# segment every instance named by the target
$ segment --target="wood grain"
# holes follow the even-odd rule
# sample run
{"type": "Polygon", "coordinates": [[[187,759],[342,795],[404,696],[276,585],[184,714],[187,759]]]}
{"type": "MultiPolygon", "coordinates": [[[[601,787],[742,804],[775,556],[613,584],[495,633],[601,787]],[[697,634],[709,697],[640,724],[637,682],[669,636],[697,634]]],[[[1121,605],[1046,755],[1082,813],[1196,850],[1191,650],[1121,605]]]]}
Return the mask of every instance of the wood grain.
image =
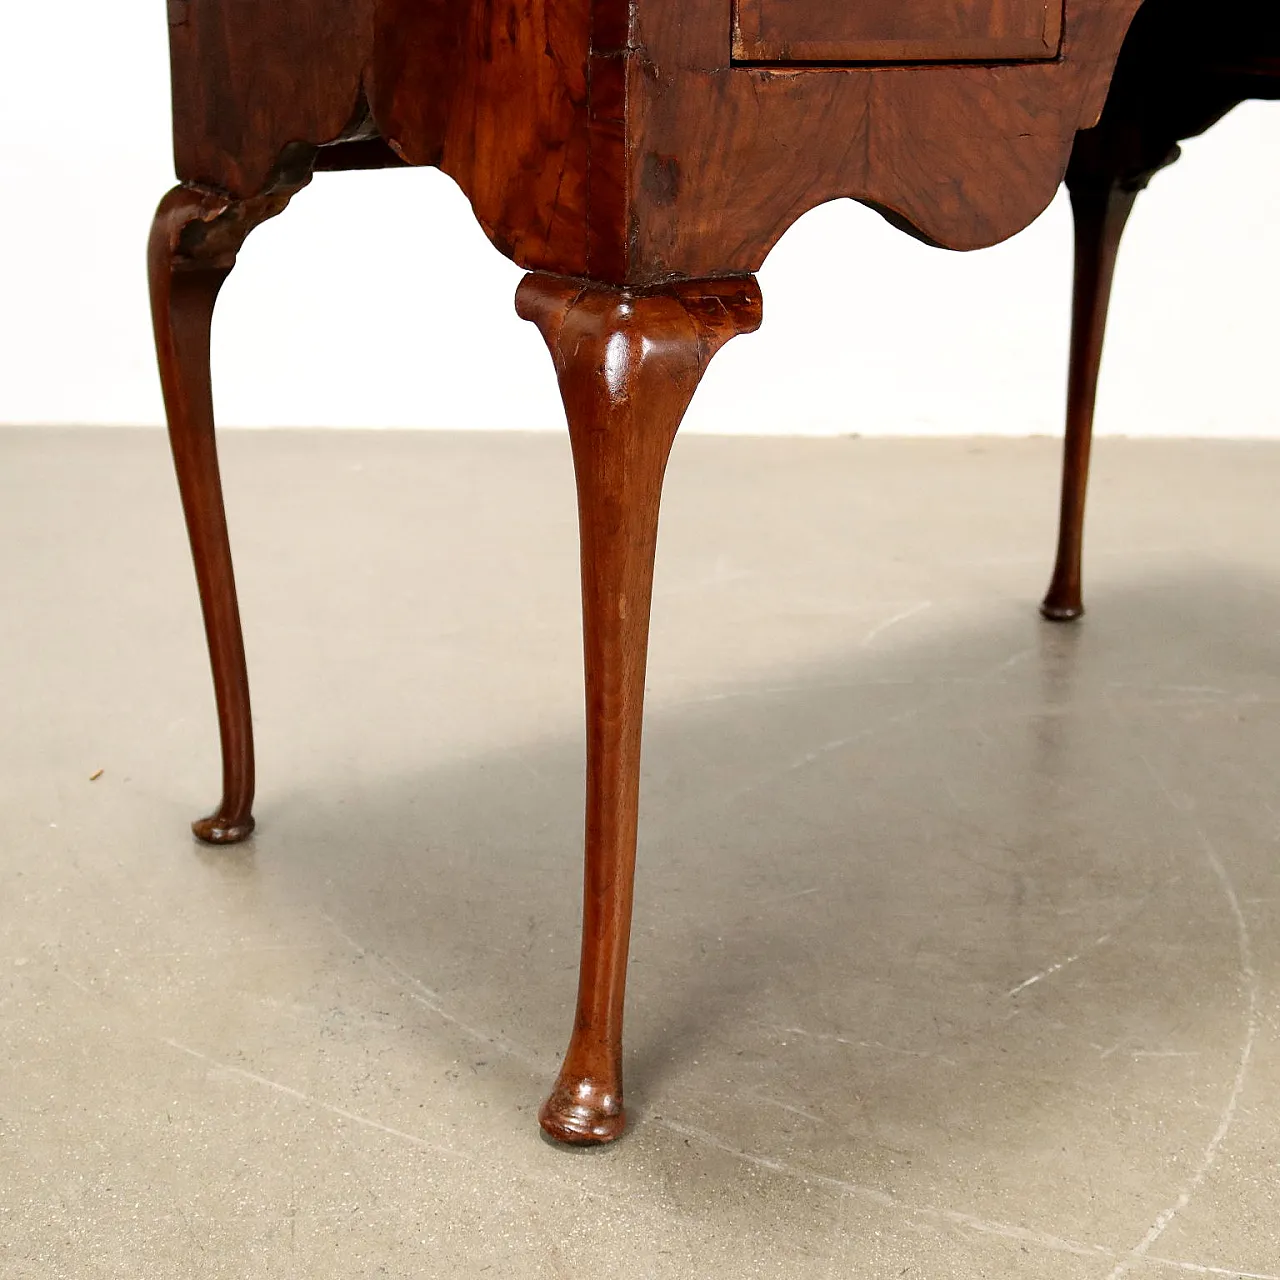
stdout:
{"type": "Polygon", "coordinates": [[[577,482],[581,552],[587,729],[587,777],[582,957],[573,1035],[556,1084],[539,1117],[545,1131],[559,1140],[574,1143],[610,1142],[623,1131],[622,1030],[638,818],[640,754],[651,595],[663,474],[680,421],[712,356],[730,337],[759,327],[761,298],[754,279],[690,282],[642,294],[546,275],[526,276],[517,294],[518,313],[538,326],[552,354],[566,411],[577,482]]]}
{"type": "MultiPolygon", "coordinates": [[[[172,30],[178,177],[246,199],[266,188],[285,149],[375,138],[407,164],[435,164],[457,180],[494,245],[523,266],[621,284],[751,273],[791,223],[814,205],[843,196],[863,201],[930,242],[964,250],[994,243],[1028,224],[1046,205],[1063,174],[1074,132],[1097,118],[1116,54],[1138,0],[1068,0],[1060,59],[1021,65],[751,67],[733,64],[729,0],[454,0],[286,0],[268,7],[247,0],[200,0],[172,30]]],[[[333,150],[322,167],[368,160],[368,147],[333,150]]]]}
{"type": "Polygon", "coordinates": [[[176,170],[183,183],[200,184],[238,198],[253,198],[270,186],[282,152],[299,144],[313,146],[334,140],[363,115],[361,81],[371,45],[373,0],[192,0],[169,11],[176,170]]]}
{"type": "Polygon", "coordinates": [[[1047,59],[1056,56],[1061,36],[1063,0],[735,0],[734,60],[774,62],[945,62],[1047,59]]]}
{"type": "Polygon", "coordinates": [[[639,0],[629,83],[628,280],[757,270],[777,240],[807,209],[842,196],[865,202],[929,243],[967,250],[997,243],[1026,226],[1047,206],[1062,179],[1075,132],[1098,118],[1108,80],[1137,0],[1069,0],[1060,60],[1017,65],[769,68],[732,66],[714,6],[639,0]],[[669,180],[659,187],[644,179],[657,163],[665,163],[669,180]]]}
{"type": "Polygon", "coordinates": [[[212,670],[220,735],[223,776],[222,798],[215,812],[192,823],[198,838],[213,844],[236,844],[252,834],[255,769],[248,677],[216,448],[210,367],[210,329],[217,296],[234,265],[240,246],[253,227],[282,210],[310,173],[302,173],[287,184],[248,201],[236,201],[218,192],[178,186],[161,201],[152,225],[148,253],[151,306],[169,436],[196,575],[212,670]]]}
{"type": "Polygon", "coordinates": [[[590,46],[589,5],[582,0],[515,0],[503,5],[481,0],[423,4],[421,0],[377,0],[371,63],[366,75],[372,115],[382,136],[410,164],[435,164],[459,182],[492,243],[522,266],[581,275],[587,271],[588,65],[590,46]]]}

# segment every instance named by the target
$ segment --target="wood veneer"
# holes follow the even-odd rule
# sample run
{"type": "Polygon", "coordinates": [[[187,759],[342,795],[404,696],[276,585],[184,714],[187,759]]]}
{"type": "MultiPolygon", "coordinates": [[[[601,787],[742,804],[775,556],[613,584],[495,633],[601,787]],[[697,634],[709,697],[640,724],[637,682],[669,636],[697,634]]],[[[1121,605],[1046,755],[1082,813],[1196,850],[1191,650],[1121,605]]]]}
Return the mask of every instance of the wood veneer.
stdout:
{"type": "Polygon", "coordinates": [[[1029,61],[1056,57],[1062,29],[1063,0],[953,0],[943,5],[936,0],[734,0],[734,61],[855,63],[860,62],[891,62],[1029,61]]]}

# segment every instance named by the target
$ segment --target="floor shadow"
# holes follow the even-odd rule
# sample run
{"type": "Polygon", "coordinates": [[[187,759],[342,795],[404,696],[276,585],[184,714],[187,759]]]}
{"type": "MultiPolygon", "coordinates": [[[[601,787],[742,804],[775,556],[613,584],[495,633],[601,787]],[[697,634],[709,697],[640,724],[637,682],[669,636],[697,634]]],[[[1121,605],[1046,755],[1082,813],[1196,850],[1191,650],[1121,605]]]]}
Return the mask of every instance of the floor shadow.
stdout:
{"type": "MultiPolygon", "coordinates": [[[[1082,1126],[1124,1146],[1115,1093],[1140,1084],[1146,1108],[1202,1088],[1213,1098],[1234,1072],[1242,1014],[1239,941],[1230,898],[1275,864],[1268,756],[1280,691],[1280,583],[1188,574],[1096,595],[1083,624],[1059,626],[1026,615],[873,653],[861,650],[651,715],[646,742],[638,890],[629,1002],[628,1090],[633,1113],[664,1123],[711,1127],[736,1149],[806,1130],[809,1159],[820,1161],[862,1139],[861,1174],[890,1177],[893,1151],[927,1162],[941,1158],[927,1131],[951,1134],[944,1146],[983,1162],[1004,1145],[1025,1155],[1082,1126]],[[1227,880],[1217,875],[1200,839],[1212,826],[1227,880]],[[1152,1080],[1134,1073],[1162,1056],[1181,1070],[1152,1080]]],[[[337,776],[262,809],[258,855],[297,899],[430,991],[453,1018],[525,1059],[531,1089],[544,1088],[571,1019],[578,932],[581,748],[577,740],[544,740],[455,766],[347,784],[337,776]]]]}

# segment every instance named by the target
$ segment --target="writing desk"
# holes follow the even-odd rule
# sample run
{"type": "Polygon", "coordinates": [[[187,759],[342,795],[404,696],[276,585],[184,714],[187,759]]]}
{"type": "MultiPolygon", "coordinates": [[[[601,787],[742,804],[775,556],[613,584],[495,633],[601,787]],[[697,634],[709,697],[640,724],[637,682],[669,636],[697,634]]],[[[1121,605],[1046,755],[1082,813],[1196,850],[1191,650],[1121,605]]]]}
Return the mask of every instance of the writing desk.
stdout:
{"type": "Polygon", "coordinates": [[[1013,235],[1041,213],[1066,175],[1076,219],[1076,277],[1060,550],[1043,613],[1056,621],[1080,615],[1080,547],[1092,413],[1107,302],[1119,236],[1136,194],[1188,137],[1246,97],[1274,96],[1280,83],[1280,21],[1262,0],[1203,5],[1177,0],[1017,0],[273,0],[169,0],[176,166],[180,184],[161,201],[149,245],[151,296],[169,429],[211,653],[223,758],[223,799],[193,830],[205,842],[233,843],[251,835],[254,768],[247,675],[215,447],[208,342],[214,301],[248,232],[283,209],[316,170],[434,164],[457,179],[494,246],[526,269],[516,308],[539,328],[555,362],[571,439],[579,499],[587,723],[584,919],[579,995],[569,1050],[540,1120],[547,1133],[566,1142],[607,1142],[623,1132],[622,1023],[637,825],[639,760],[652,576],[663,471],[679,423],[711,358],[726,341],[760,325],[762,300],[753,274],[790,223],[817,203],[844,196],[871,205],[902,230],[943,248],[978,249],[1013,235]]]}

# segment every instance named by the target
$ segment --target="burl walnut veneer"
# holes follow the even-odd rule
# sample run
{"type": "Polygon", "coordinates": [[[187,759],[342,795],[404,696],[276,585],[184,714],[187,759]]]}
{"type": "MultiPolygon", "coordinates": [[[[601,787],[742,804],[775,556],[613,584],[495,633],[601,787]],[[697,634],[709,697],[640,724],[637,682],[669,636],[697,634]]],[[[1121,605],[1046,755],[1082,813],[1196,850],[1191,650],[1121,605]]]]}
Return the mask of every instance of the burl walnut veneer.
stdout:
{"type": "Polygon", "coordinates": [[[1070,619],[1080,613],[1080,543],[1091,421],[1107,298],[1119,235],[1137,190],[1195,134],[1244,97],[1269,96],[1280,68],[1272,4],[1140,0],[271,0],[169,0],[177,186],[159,205],[149,245],[151,296],[170,435],[207,629],[222,742],[223,800],[193,828],[203,841],[232,844],[253,832],[254,761],[246,667],[215,446],[209,364],[210,324],[216,297],[248,232],[286,207],[315,170],[434,164],[458,181],[495,246],[528,270],[516,307],[540,329],[556,366],[571,437],[579,497],[587,710],[586,863],[581,977],[572,1041],[540,1122],[565,1142],[605,1142],[623,1132],[622,1023],[637,825],[639,757],[651,587],[663,470],[679,423],[709,362],[723,343],[760,325],[761,299],[753,274],[787,226],[815,204],[841,196],[863,201],[906,232],[947,249],[977,249],[1011,236],[1042,212],[1066,174],[1077,222],[1077,268],[1061,542],[1045,616],[1070,619]]]}

